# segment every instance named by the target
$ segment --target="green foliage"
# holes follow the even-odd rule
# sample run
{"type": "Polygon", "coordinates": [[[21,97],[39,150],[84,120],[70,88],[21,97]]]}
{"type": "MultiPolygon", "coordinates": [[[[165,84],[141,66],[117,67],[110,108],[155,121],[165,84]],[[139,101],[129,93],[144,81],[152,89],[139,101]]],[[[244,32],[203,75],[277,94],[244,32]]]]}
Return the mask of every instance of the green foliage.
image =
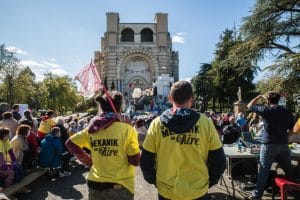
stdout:
{"type": "Polygon", "coordinates": [[[91,108],[86,111],[88,114],[89,115],[96,115],[98,111],[97,110],[97,109],[93,107],[94,108],[91,108]]]}
{"type": "Polygon", "coordinates": [[[14,90],[14,97],[15,97],[17,102],[19,103],[26,102],[30,107],[34,107],[35,105],[35,99],[33,98],[35,93],[36,86],[35,79],[35,75],[28,66],[27,68],[23,68],[18,75],[15,81],[16,86],[14,90]]]}
{"type": "Polygon", "coordinates": [[[275,91],[281,93],[285,92],[284,91],[284,85],[283,87],[284,78],[281,76],[277,74],[271,74],[270,76],[257,82],[256,87],[256,91],[261,94],[264,94],[268,92],[269,91],[275,91]]]}
{"type": "Polygon", "coordinates": [[[58,111],[63,114],[65,111],[74,110],[75,106],[79,102],[80,98],[77,94],[75,84],[76,83],[72,82],[72,79],[67,76],[59,77],[61,76],[54,75],[51,73],[47,73],[46,75],[45,73],[45,79],[42,81],[41,86],[41,91],[39,92],[43,92],[46,97],[44,104],[45,108],[53,109],[58,111]]]}
{"type": "Polygon", "coordinates": [[[264,69],[269,73],[269,77],[257,83],[257,91],[263,93],[272,90],[278,91],[285,94],[288,99],[292,99],[293,93],[299,93],[300,81],[300,45],[299,41],[300,31],[300,4],[298,0],[257,0],[252,12],[251,15],[244,18],[244,22],[241,28],[241,33],[243,38],[242,42],[234,47],[231,52],[231,57],[237,60],[242,59],[246,60],[246,58],[255,65],[259,59],[263,59],[268,55],[273,60],[273,64],[264,69]]]}
{"type": "Polygon", "coordinates": [[[15,55],[14,53],[10,52],[6,49],[4,44],[0,45],[0,79],[2,82],[0,90],[4,97],[3,100],[7,102],[11,105],[17,102],[15,93],[15,90],[17,86],[16,84],[16,80],[18,76],[20,69],[18,65],[19,60],[18,59],[15,55]]]}
{"type": "Polygon", "coordinates": [[[195,106],[198,110],[201,106],[204,106],[203,110],[204,108],[206,111],[207,102],[213,97],[215,90],[214,92],[214,88],[211,83],[212,81],[212,77],[208,75],[209,70],[211,70],[211,64],[205,63],[203,64],[202,64],[199,71],[196,76],[193,77],[191,81],[193,88],[195,99],[195,106]],[[203,101],[203,103],[205,104],[201,105],[203,101]]]}
{"type": "MultiPolygon", "coordinates": [[[[45,78],[42,82],[38,83],[35,80],[35,75],[29,67],[19,66],[19,61],[15,54],[8,51],[3,43],[0,47],[0,87],[1,101],[5,101],[12,105],[16,103],[24,103],[28,104],[30,108],[37,110],[42,109],[52,109],[57,111],[63,115],[66,111],[73,111],[78,103],[78,102],[82,101],[82,97],[78,96],[77,93],[75,83],[67,76],[62,77],[49,73],[45,74],[45,78]]],[[[88,103],[84,110],[90,107],[90,103],[88,103]]]]}
{"type": "MultiPolygon", "coordinates": [[[[251,15],[244,18],[244,23],[241,29],[242,33],[245,38],[245,41],[252,45],[252,50],[257,49],[256,56],[263,55],[262,53],[266,50],[278,49],[282,51],[277,55],[281,55],[283,53],[289,53],[294,54],[299,47],[290,46],[291,42],[295,39],[300,36],[300,4],[298,0],[257,0],[251,15]]],[[[247,51],[246,49],[243,50],[247,51]]]]}
{"type": "Polygon", "coordinates": [[[244,60],[238,57],[233,57],[231,54],[232,49],[237,45],[241,43],[241,37],[237,36],[235,30],[226,29],[221,36],[215,52],[215,58],[211,65],[211,67],[206,74],[210,77],[207,86],[211,88],[210,90],[213,97],[213,110],[215,107],[215,102],[219,102],[219,110],[223,110],[225,107],[225,105],[230,109],[233,103],[238,100],[237,95],[238,87],[241,87],[243,94],[242,96],[244,101],[249,99],[253,96],[254,86],[252,82],[254,78],[255,68],[248,59],[244,60]]]}
{"type": "Polygon", "coordinates": [[[82,97],[78,97],[80,98],[80,101],[76,104],[75,109],[76,112],[86,112],[87,109],[92,107],[96,107],[96,102],[95,104],[94,98],[90,98],[86,99],[82,97]]]}

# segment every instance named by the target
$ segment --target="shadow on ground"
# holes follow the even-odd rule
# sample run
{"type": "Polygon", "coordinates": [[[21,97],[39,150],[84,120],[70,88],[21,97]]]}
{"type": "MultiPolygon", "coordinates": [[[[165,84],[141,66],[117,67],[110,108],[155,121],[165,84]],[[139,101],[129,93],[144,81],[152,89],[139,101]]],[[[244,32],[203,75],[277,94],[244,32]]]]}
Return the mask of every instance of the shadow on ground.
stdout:
{"type": "Polygon", "coordinates": [[[233,199],[232,197],[224,193],[218,192],[212,192],[214,193],[209,193],[209,199],[212,200],[229,200],[233,199]]]}
{"type": "Polygon", "coordinates": [[[81,165],[73,166],[71,168],[72,175],[68,177],[64,177],[60,178],[57,176],[51,177],[47,175],[40,177],[38,181],[36,181],[28,186],[33,192],[26,194],[19,193],[14,196],[20,200],[44,199],[50,198],[51,199],[57,199],[57,197],[60,199],[82,199],[83,195],[74,186],[78,187],[86,185],[85,177],[83,177],[83,173],[87,171],[85,167],[81,165]],[[53,196],[54,198],[49,197],[53,196]]]}

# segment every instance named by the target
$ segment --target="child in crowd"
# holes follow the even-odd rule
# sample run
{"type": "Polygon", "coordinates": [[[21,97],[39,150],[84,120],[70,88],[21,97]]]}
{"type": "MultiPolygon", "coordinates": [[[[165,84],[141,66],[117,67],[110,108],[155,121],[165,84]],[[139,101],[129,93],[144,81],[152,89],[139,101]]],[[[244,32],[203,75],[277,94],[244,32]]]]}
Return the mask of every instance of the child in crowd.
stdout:
{"type": "Polygon", "coordinates": [[[1,186],[5,188],[9,186],[13,183],[14,176],[14,172],[11,163],[16,163],[16,160],[12,149],[10,146],[9,140],[10,130],[7,128],[0,128],[0,176],[1,180],[3,180],[4,184],[1,186]]]}

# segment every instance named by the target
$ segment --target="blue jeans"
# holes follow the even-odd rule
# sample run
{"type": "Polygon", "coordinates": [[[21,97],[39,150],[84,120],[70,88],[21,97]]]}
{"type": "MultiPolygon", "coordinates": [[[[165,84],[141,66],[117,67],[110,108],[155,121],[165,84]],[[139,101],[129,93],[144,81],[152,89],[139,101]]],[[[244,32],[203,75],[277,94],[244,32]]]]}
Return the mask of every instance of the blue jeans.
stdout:
{"type": "Polygon", "coordinates": [[[285,174],[289,174],[292,166],[291,164],[291,160],[290,151],[288,147],[288,144],[262,144],[260,150],[260,166],[258,175],[257,180],[257,184],[256,189],[254,192],[255,196],[260,198],[262,196],[266,186],[268,179],[270,170],[272,166],[273,162],[278,162],[279,166],[284,170],[285,174]]]}

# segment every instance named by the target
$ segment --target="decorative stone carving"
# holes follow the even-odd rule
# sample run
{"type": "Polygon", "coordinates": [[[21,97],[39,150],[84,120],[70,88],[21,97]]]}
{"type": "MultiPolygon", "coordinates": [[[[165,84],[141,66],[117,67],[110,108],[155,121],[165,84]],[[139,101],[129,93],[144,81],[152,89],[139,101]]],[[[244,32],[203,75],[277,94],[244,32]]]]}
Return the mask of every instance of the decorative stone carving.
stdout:
{"type": "MultiPolygon", "coordinates": [[[[152,82],[157,80],[163,71],[164,70],[160,70],[162,66],[166,66],[169,71],[178,71],[178,53],[172,51],[172,46],[167,41],[171,40],[168,30],[167,23],[160,24],[159,25],[159,20],[152,23],[120,23],[119,20],[115,20],[115,17],[119,19],[119,15],[117,12],[107,16],[107,23],[109,26],[101,40],[101,53],[99,50],[99,54],[103,55],[96,58],[97,62],[94,63],[99,70],[101,78],[108,77],[108,85],[111,85],[111,80],[118,80],[117,85],[117,89],[127,93],[130,89],[127,83],[133,83],[140,86],[144,89],[152,86],[152,82]],[[131,28],[134,32],[134,42],[123,42],[120,40],[121,36],[121,31],[125,28],[131,28]],[[145,43],[140,41],[140,31],[147,27],[153,31],[153,42],[147,42],[145,43]],[[157,36],[157,32],[165,35],[164,42],[157,36]],[[116,37],[117,39],[113,46],[110,46],[109,40],[116,37]],[[108,28],[113,27],[115,28],[113,32],[108,28]],[[161,48],[161,44],[166,44],[166,46],[161,48]],[[158,31],[157,27],[160,27],[158,31]]],[[[156,15],[164,19],[167,22],[167,14],[160,13],[156,15]]],[[[178,73],[176,73],[174,79],[178,81],[178,73]]]]}

